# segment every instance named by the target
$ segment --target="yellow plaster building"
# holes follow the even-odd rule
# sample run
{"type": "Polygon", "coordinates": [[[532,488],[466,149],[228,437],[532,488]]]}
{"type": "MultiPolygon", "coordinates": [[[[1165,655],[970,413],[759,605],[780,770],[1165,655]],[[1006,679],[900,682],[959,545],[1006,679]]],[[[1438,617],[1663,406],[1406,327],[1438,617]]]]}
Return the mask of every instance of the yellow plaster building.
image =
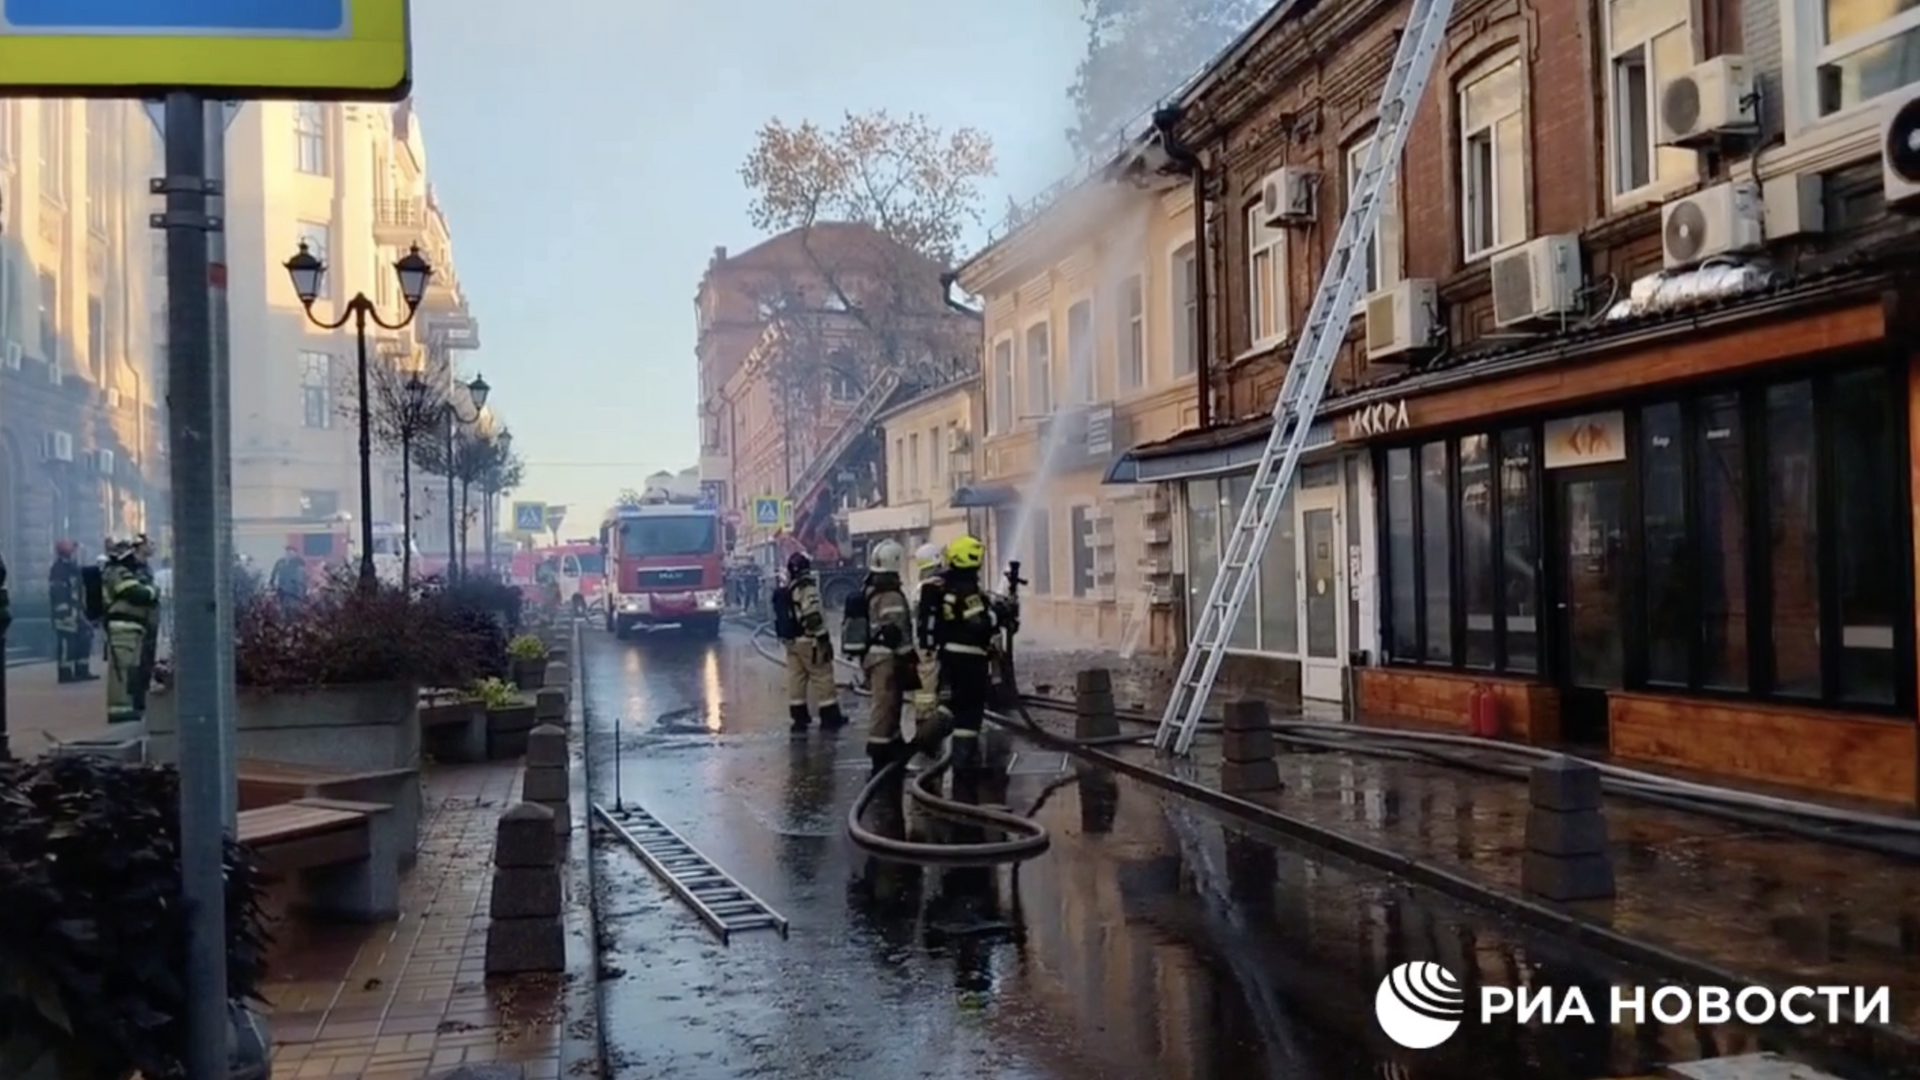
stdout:
{"type": "Polygon", "coordinates": [[[889,537],[904,544],[909,552],[928,541],[942,544],[979,527],[974,519],[984,514],[955,505],[975,483],[974,450],[979,409],[977,380],[970,378],[937,388],[898,404],[877,418],[885,446],[886,505],[849,512],[847,527],[856,544],[870,544],[889,537]]]}

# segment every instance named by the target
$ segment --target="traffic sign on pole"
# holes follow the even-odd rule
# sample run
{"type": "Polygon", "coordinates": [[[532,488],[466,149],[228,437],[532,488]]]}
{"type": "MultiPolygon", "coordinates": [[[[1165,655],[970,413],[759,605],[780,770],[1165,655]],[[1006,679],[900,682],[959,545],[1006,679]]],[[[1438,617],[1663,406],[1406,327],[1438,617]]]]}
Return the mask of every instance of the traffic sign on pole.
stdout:
{"type": "Polygon", "coordinates": [[[266,98],[400,101],[410,90],[409,0],[0,0],[0,95],[146,98],[170,91],[190,91],[219,99],[266,98]]]}
{"type": "Polygon", "coordinates": [[[512,505],[515,532],[537,532],[546,530],[546,504],[539,502],[517,502],[512,505]]]}
{"type": "Polygon", "coordinates": [[[778,528],[783,526],[782,500],[772,497],[757,497],[752,501],[755,527],[778,528]]]}

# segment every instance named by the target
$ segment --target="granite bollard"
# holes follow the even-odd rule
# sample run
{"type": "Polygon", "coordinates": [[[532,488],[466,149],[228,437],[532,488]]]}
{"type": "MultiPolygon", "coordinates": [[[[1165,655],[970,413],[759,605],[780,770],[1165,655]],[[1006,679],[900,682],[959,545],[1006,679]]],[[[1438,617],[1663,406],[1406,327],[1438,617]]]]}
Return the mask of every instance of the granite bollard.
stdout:
{"type": "Polygon", "coordinates": [[[554,813],[556,832],[561,835],[569,834],[571,825],[570,802],[571,791],[570,752],[565,728],[543,722],[528,734],[522,786],[522,799],[543,807],[554,813]]]}
{"type": "Polygon", "coordinates": [[[1282,787],[1275,758],[1276,753],[1268,709],[1265,702],[1253,699],[1242,699],[1227,703],[1222,734],[1221,790],[1230,794],[1250,794],[1277,791],[1282,787]]]}
{"type": "Polygon", "coordinates": [[[558,847],[552,811],[527,801],[506,810],[498,823],[484,969],[489,976],[531,973],[562,973],[566,967],[566,943],[562,911],[564,900],[558,847]]]}
{"type": "Polygon", "coordinates": [[[1603,792],[1599,770],[1590,763],[1558,755],[1530,769],[1529,800],[1521,883],[1523,890],[1546,899],[1561,902],[1608,899],[1615,895],[1615,881],[1608,848],[1608,833],[1602,809],[1603,792]]]}

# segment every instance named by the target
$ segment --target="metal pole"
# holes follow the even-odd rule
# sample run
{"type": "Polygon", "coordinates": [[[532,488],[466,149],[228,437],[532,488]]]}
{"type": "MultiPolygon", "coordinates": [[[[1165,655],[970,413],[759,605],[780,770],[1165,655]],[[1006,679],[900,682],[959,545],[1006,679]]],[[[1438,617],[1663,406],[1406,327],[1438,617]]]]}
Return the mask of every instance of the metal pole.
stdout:
{"type": "Polygon", "coordinates": [[[363,297],[355,296],[354,319],[357,339],[358,441],[360,493],[360,534],[362,550],[359,562],[359,583],[363,590],[372,591],[377,581],[374,559],[373,540],[370,391],[366,303],[363,297]]]}
{"type": "Polygon", "coordinates": [[[458,551],[456,525],[457,512],[453,462],[454,456],[456,418],[452,404],[448,403],[446,407],[445,448],[444,460],[446,492],[448,560],[447,581],[457,580],[458,572],[458,551]]]}
{"type": "Polygon", "coordinates": [[[411,590],[411,562],[413,546],[412,528],[413,522],[411,480],[411,429],[401,433],[407,436],[401,440],[402,488],[402,548],[401,552],[402,568],[401,578],[403,590],[411,590]]]}
{"type": "Polygon", "coordinates": [[[226,973],[224,849],[228,803],[235,779],[222,768],[228,757],[220,652],[232,643],[220,639],[230,598],[217,588],[229,571],[228,538],[221,535],[219,431],[209,233],[221,224],[208,215],[208,195],[218,184],[206,175],[208,144],[205,101],[188,92],[173,92],[164,100],[165,174],[152,188],[165,196],[165,211],[153,223],[167,232],[169,363],[168,381],[170,476],[175,545],[176,640],[185,644],[176,656],[175,699],[179,731],[180,829],[183,898],[188,918],[186,971],[187,1026],[186,1071],[194,1080],[214,1080],[228,1071],[228,991],[226,973]]]}
{"type": "MultiPolygon", "coordinates": [[[[219,731],[221,819],[229,833],[237,830],[237,786],[234,742],[226,733],[232,730],[237,704],[234,645],[236,613],[232,599],[236,560],[232,547],[231,369],[227,247],[223,225],[227,127],[239,109],[239,103],[204,102],[208,178],[212,181],[207,202],[209,216],[223,224],[207,231],[210,334],[214,393],[213,455],[217,493],[214,504],[216,514],[214,595],[218,598],[215,656],[220,690],[219,731]]],[[[177,651],[177,623],[175,637],[170,638],[170,649],[177,651]]]]}
{"type": "Polygon", "coordinates": [[[494,539],[494,495],[491,478],[482,483],[483,498],[482,515],[483,537],[483,560],[491,578],[493,567],[492,559],[494,539]]]}
{"type": "Polygon", "coordinates": [[[0,621],[0,656],[0,764],[13,760],[11,752],[7,703],[7,674],[4,652],[11,621],[10,598],[7,582],[7,569],[4,558],[0,556],[0,621]]]}

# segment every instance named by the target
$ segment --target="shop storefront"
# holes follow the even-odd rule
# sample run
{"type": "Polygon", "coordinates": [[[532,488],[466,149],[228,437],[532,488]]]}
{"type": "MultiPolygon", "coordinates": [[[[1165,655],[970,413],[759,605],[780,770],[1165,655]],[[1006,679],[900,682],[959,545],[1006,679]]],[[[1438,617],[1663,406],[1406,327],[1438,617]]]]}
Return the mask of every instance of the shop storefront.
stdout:
{"type": "MultiPolygon", "coordinates": [[[[1369,581],[1371,576],[1370,465],[1366,455],[1334,452],[1332,424],[1322,422],[1310,437],[1311,453],[1302,462],[1258,564],[1253,583],[1229,639],[1228,680],[1237,684],[1277,685],[1278,697],[1336,703],[1345,700],[1349,658],[1373,636],[1369,581]]],[[[1202,448],[1193,436],[1177,437],[1161,445],[1139,447],[1116,464],[1108,481],[1160,482],[1178,493],[1181,527],[1176,556],[1188,640],[1220,569],[1222,553],[1252,488],[1253,474],[1266,443],[1265,426],[1244,429],[1236,441],[1202,448]]]]}
{"type": "MultiPolygon", "coordinates": [[[[1362,706],[1370,712],[1466,726],[1468,698],[1477,686],[1495,691],[1508,737],[1608,749],[1613,755],[1912,803],[1915,799],[1913,540],[1908,441],[1911,374],[1906,356],[1878,344],[1873,312],[1861,310],[1847,326],[1865,341],[1857,347],[1760,365],[1756,356],[1711,372],[1713,341],[1687,343],[1701,355],[1684,386],[1624,392],[1647,382],[1595,372],[1575,386],[1614,391],[1474,423],[1461,389],[1431,400],[1422,429],[1373,440],[1381,565],[1380,640],[1384,664],[1361,673],[1362,706]]],[[[1608,361],[1617,376],[1632,374],[1635,356],[1608,361]]],[[[1503,400],[1494,383],[1478,389],[1481,402],[1503,400]]],[[[1536,380],[1541,400],[1556,388],[1536,380]]]]}

